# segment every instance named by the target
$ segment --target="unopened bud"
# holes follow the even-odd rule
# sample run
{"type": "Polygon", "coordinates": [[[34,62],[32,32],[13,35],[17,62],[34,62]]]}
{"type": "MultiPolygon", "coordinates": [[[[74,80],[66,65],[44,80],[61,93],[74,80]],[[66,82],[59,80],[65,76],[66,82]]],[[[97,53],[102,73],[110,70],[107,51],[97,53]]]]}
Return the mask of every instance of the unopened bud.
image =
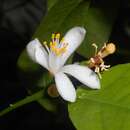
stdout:
{"type": "Polygon", "coordinates": [[[51,97],[55,98],[59,96],[59,94],[55,85],[56,84],[53,84],[49,86],[47,90],[48,95],[51,97]]]}

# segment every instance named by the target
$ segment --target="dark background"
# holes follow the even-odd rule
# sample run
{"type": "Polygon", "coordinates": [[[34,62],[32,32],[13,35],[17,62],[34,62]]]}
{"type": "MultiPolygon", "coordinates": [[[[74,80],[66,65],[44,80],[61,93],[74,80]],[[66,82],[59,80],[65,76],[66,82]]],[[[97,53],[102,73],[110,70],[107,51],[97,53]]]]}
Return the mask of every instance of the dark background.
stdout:
{"type": "MultiPolygon", "coordinates": [[[[19,56],[22,51],[30,40],[32,36],[40,22],[40,21],[45,15],[47,11],[46,9],[47,5],[46,0],[1,0],[0,3],[0,80],[1,78],[0,87],[0,111],[6,107],[11,103],[21,99],[25,97],[27,93],[24,87],[20,85],[18,76],[16,63],[19,56]]],[[[17,130],[30,129],[39,129],[37,130],[43,129],[47,130],[51,129],[62,130],[73,130],[74,128],[71,123],[68,117],[66,108],[61,110],[59,113],[60,116],[58,117],[42,108],[39,104],[35,103],[30,103],[9,113],[2,117],[0,117],[0,130],[19,129],[17,130]]],[[[111,36],[110,40],[116,43],[117,47],[117,52],[113,55],[107,58],[106,59],[106,63],[113,65],[130,62],[130,17],[129,13],[130,9],[130,3],[128,0],[124,0],[121,5],[120,10],[115,23],[111,36]]]]}
{"type": "MultiPolygon", "coordinates": [[[[0,60],[0,77],[1,81],[0,90],[0,110],[1,110],[9,106],[9,104],[17,101],[24,98],[27,94],[26,90],[19,82],[18,72],[16,64],[18,58],[28,42],[29,42],[32,36],[40,22],[40,21],[45,15],[47,11],[46,8],[47,8],[47,4],[46,0],[1,0],[0,3],[0,60]]],[[[68,115],[64,114],[67,113],[66,109],[61,109],[61,111],[59,111],[59,116],[57,117],[56,115],[49,112],[44,109],[38,103],[34,102],[26,105],[11,112],[2,117],[0,117],[0,130],[7,130],[11,129],[15,130],[32,129],[39,129],[37,130],[43,129],[47,130],[52,129],[69,130],[69,129],[73,130],[73,127],[69,120],[68,115]]]]}

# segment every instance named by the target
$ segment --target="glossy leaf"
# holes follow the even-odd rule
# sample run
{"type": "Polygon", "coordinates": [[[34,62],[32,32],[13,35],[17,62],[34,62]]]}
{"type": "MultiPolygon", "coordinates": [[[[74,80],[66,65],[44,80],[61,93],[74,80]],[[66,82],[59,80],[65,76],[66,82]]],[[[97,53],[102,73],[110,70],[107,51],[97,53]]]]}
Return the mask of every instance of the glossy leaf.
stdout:
{"type": "Polygon", "coordinates": [[[119,1],[115,0],[115,1],[110,0],[104,1],[99,1],[95,2],[91,0],[62,0],[62,2],[59,0],[54,0],[56,1],[49,0],[48,3],[49,6],[48,13],[41,23],[38,29],[34,35],[34,39],[36,37],[40,39],[41,41],[48,40],[50,39],[52,31],[53,32],[61,32],[63,36],[67,30],[74,26],[81,26],[85,27],[87,31],[87,35],[86,38],[81,46],[78,50],[79,51],[77,52],[86,57],[88,57],[93,53],[91,44],[94,42],[98,44],[101,47],[104,43],[108,41],[111,33],[112,29],[117,13],[119,5],[119,1]]]}
{"type": "Polygon", "coordinates": [[[77,129],[78,130],[129,130],[130,128],[130,122],[129,124],[130,116],[130,79],[129,81],[130,73],[130,64],[126,64],[122,65],[118,65],[114,67],[111,68],[108,72],[104,72],[101,82],[101,89],[99,90],[81,89],[81,86],[77,91],[77,100],[75,103],[69,104],[69,114],[72,121],[77,129]]]}

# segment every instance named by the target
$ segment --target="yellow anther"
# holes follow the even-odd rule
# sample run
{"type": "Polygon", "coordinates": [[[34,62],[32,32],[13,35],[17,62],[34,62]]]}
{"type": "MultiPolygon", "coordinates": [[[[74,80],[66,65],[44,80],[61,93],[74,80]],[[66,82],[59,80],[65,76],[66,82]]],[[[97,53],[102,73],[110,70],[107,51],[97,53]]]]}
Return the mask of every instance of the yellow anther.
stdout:
{"type": "Polygon", "coordinates": [[[55,34],[53,33],[52,35],[52,39],[54,39],[55,38],[55,34]]]}
{"type": "Polygon", "coordinates": [[[64,36],[61,40],[61,43],[63,43],[65,39],[64,40],[64,36]]]}
{"type": "Polygon", "coordinates": [[[51,43],[50,41],[50,48],[53,44],[52,41],[51,43]]]}
{"type": "Polygon", "coordinates": [[[51,51],[52,52],[56,55],[58,56],[63,54],[65,52],[68,45],[68,44],[64,42],[63,43],[64,39],[63,37],[60,43],[59,39],[60,41],[60,33],[55,34],[54,32],[52,35],[52,39],[49,44],[48,46],[46,41],[43,42],[44,46],[48,53],[51,51]]]}
{"type": "Polygon", "coordinates": [[[57,39],[61,38],[60,37],[60,33],[57,33],[55,37],[57,39]]]}
{"type": "Polygon", "coordinates": [[[44,41],[43,44],[46,45],[47,45],[47,41],[44,41]]]}
{"type": "Polygon", "coordinates": [[[50,42],[50,47],[55,46],[58,44],[55,42],[50,42]]]}

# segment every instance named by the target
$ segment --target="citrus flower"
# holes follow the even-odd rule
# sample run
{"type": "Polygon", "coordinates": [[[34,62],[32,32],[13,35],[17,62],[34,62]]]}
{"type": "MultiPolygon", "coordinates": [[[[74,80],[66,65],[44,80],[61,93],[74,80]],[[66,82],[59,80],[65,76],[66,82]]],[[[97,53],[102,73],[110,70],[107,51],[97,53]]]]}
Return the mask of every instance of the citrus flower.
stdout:
{"type": "Polygon", "coordinates": [[[94,70],[98,75],[100,79],[102,78],[101,73],[101,72],[106,71],[110,68],[110,65],[105,65],[104,62],[103,58],[107,57],[108,55],[112,54],[116,51],[116,47],[114,43],[108,43],[106,44],[105,42],[102,48],[98,51],[97,52],[98,47],[94,42],[92,45],[95,49],[95,55],[92,57],[90,59],[87,63],[89,67],[90,68],[94,68],[94,70]]]}
{"type": "Polygon", "coordinates": [[[52,38],[50,44],[49,42],[49,46],[45,40],[42,45],[38,39],[35,39],[28,43],[27,48],[27,52],[30,58],[35,62],[39,64],[48,70],[54,77],[56,85],[58,92],[63,99],[68,101],[73,102],[76,100],[76,91],[72,83],[66,74],[73,76],[75,78],[85,85],[91,88],[95,89],[99,89],[100,87],[100,83],[98,77],[95,72],[94,72],[90,69],[88,67],[75,64],[64,65],[67,60],[72,53],[74,52],[84,39],[86,32],[86,30],[82,27],[73,27],[73,28],[69,30],[61,40],[60,39],[60,33],[52,34],[52,38]]]}

